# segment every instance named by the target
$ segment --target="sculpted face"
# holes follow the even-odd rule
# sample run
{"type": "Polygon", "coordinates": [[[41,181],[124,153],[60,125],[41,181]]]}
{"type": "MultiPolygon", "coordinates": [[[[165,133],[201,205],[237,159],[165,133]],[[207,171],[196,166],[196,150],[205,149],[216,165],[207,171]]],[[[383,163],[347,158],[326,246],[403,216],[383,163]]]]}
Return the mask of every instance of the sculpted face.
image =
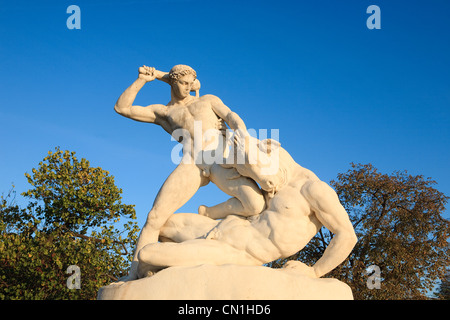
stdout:
{"type": "Polygon", "coordinates": [[[286,182],[286,170],[284,162],[281,158],[286,156],[286,152],[281,152],[282,150],[278,141],[270,139],[259,140],[255,138],[243,135],[238,129],[235,133],[235,142],[237,146],[237,151],[235,157],[235,169],[243,176],[251,178],[260,185],[261,189],[268,192],[273,192],[286,182]],[[244,160],[243,162],[242,154],[245,153],[244,160]],[[239,152],[240,156],[236,156],[239,152]]]}
{"type": "Polygon", "coordinates": [[[189,74],[188,74],[181,77],[176,81],[173,82],[171,86],[173,91],[177,98],[182,99],[186,98],[190,93],[193,84],[195,79],[193,75],[189,74]]]}
{"type": "Polygon", "coordinates": [[[261,173],[261,168],[259,165],[249,164],[241,165],[236,166],[237,171],[242,175],[250,178],[257,182],[264,191],[271,192],[281,184],[283,183],[282,171],[278,170],[276,174],[270,175],[266,175],[261,173]]]}
{"type": "Polygon", "coordinates": [[[278,161],[278,159],[274,158],[269,160],[265,159],[266,162],[262,163],[258,161],[258,163],[254,164],[247,163],[243,164],[237,164],[235,167],[238,172],[243,176],[249,177],[259,184],[261,188],[265,191],[269,192],[273,192],[280,186],[285,183],[285,169],[281,166],[276,169],[274,174],[265,174],[264,168],[268,169],[272,166],[266,161],[278,161]]]}

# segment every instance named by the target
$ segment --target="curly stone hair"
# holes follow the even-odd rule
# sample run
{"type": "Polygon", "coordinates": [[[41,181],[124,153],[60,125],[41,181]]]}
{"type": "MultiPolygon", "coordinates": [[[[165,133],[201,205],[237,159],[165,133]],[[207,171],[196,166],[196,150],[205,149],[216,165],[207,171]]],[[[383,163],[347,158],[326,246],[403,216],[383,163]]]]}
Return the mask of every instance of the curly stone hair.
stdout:
{"type": "Polygon", "coordinates": [[[194,76],[194,80],[195,80],[197,76],[196,71],[189,66],[180,64],[180,65],[173,66],[169,73],[170,84],[171,83],[173,83],[183,76],[190,74],[194,76]]]}

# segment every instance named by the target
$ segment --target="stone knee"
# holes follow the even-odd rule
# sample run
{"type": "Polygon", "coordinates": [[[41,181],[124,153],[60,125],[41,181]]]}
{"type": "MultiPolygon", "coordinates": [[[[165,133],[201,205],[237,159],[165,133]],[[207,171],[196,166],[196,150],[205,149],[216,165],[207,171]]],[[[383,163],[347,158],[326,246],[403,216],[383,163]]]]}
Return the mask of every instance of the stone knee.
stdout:
{"type": "Polygon", "coordinates": [[[140,263],[151,264],[152,264],[152,257],[156,257],[155,256],[160,249],[159,247],[161,244],[159,243],[152,243],[147,245],[140,250],[138,254],[138,260],[140,263]]]}
{"type": "Polygon", "coordinates": [[[147,217],[146,224],[145,222],[144,228],[148,228],[154,230],[159,230],[162,228],[169,218],[171,216],[172,212],[168,213],[164,213],[160,210],[154,207],[149,213],[147,217]]]}
{"type": "Polygon", "coordinates": [[[138,255],[138,259],[139,263],[137,273],[139,278],[147,277],[152,275],[156,272],[162,269],[162,267],[153,265],[153,259],[159,250],[158,250],[157,246],[160,244],[154,242],[154,244],[150,244],[146,246],[141,250],[139,251],[138,255]]]}
{"type": "Polygon", "coordinates": [[[262,212],[265,208],[265,201],[263,196],[262,193],[257,193],[252,190],[252,191],[245,194],[245,197],[242,197],[239,199],[243,206],[244,210],[248,216],[255,215],[256,215],[262,212]]]}

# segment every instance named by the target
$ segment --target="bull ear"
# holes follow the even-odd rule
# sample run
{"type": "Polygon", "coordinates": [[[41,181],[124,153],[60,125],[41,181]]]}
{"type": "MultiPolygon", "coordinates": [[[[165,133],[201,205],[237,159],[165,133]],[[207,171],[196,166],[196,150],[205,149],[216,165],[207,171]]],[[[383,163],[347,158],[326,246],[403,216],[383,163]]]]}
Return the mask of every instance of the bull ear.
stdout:
{"type": "Polygon", "coordinates": [[[276,148],[278,148],[282,145],[279,142],[273,139],[264,139],[259,142],[258,146],[261,151],[266,153],[269,154],[276,148]]]}

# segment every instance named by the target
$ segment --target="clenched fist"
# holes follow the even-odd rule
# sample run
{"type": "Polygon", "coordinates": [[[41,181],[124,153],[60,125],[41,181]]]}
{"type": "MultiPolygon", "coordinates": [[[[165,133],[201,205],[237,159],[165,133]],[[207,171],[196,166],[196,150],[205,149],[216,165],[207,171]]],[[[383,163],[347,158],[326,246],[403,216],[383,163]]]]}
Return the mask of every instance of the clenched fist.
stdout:
{"type": "Polygon", "coordinates": [[[147,82],[153,81],[156,77],[155,68],[153,67],[149,67],[144,65],[141,67],[139,67],[139,78],[146,81],[147,82]]]}

